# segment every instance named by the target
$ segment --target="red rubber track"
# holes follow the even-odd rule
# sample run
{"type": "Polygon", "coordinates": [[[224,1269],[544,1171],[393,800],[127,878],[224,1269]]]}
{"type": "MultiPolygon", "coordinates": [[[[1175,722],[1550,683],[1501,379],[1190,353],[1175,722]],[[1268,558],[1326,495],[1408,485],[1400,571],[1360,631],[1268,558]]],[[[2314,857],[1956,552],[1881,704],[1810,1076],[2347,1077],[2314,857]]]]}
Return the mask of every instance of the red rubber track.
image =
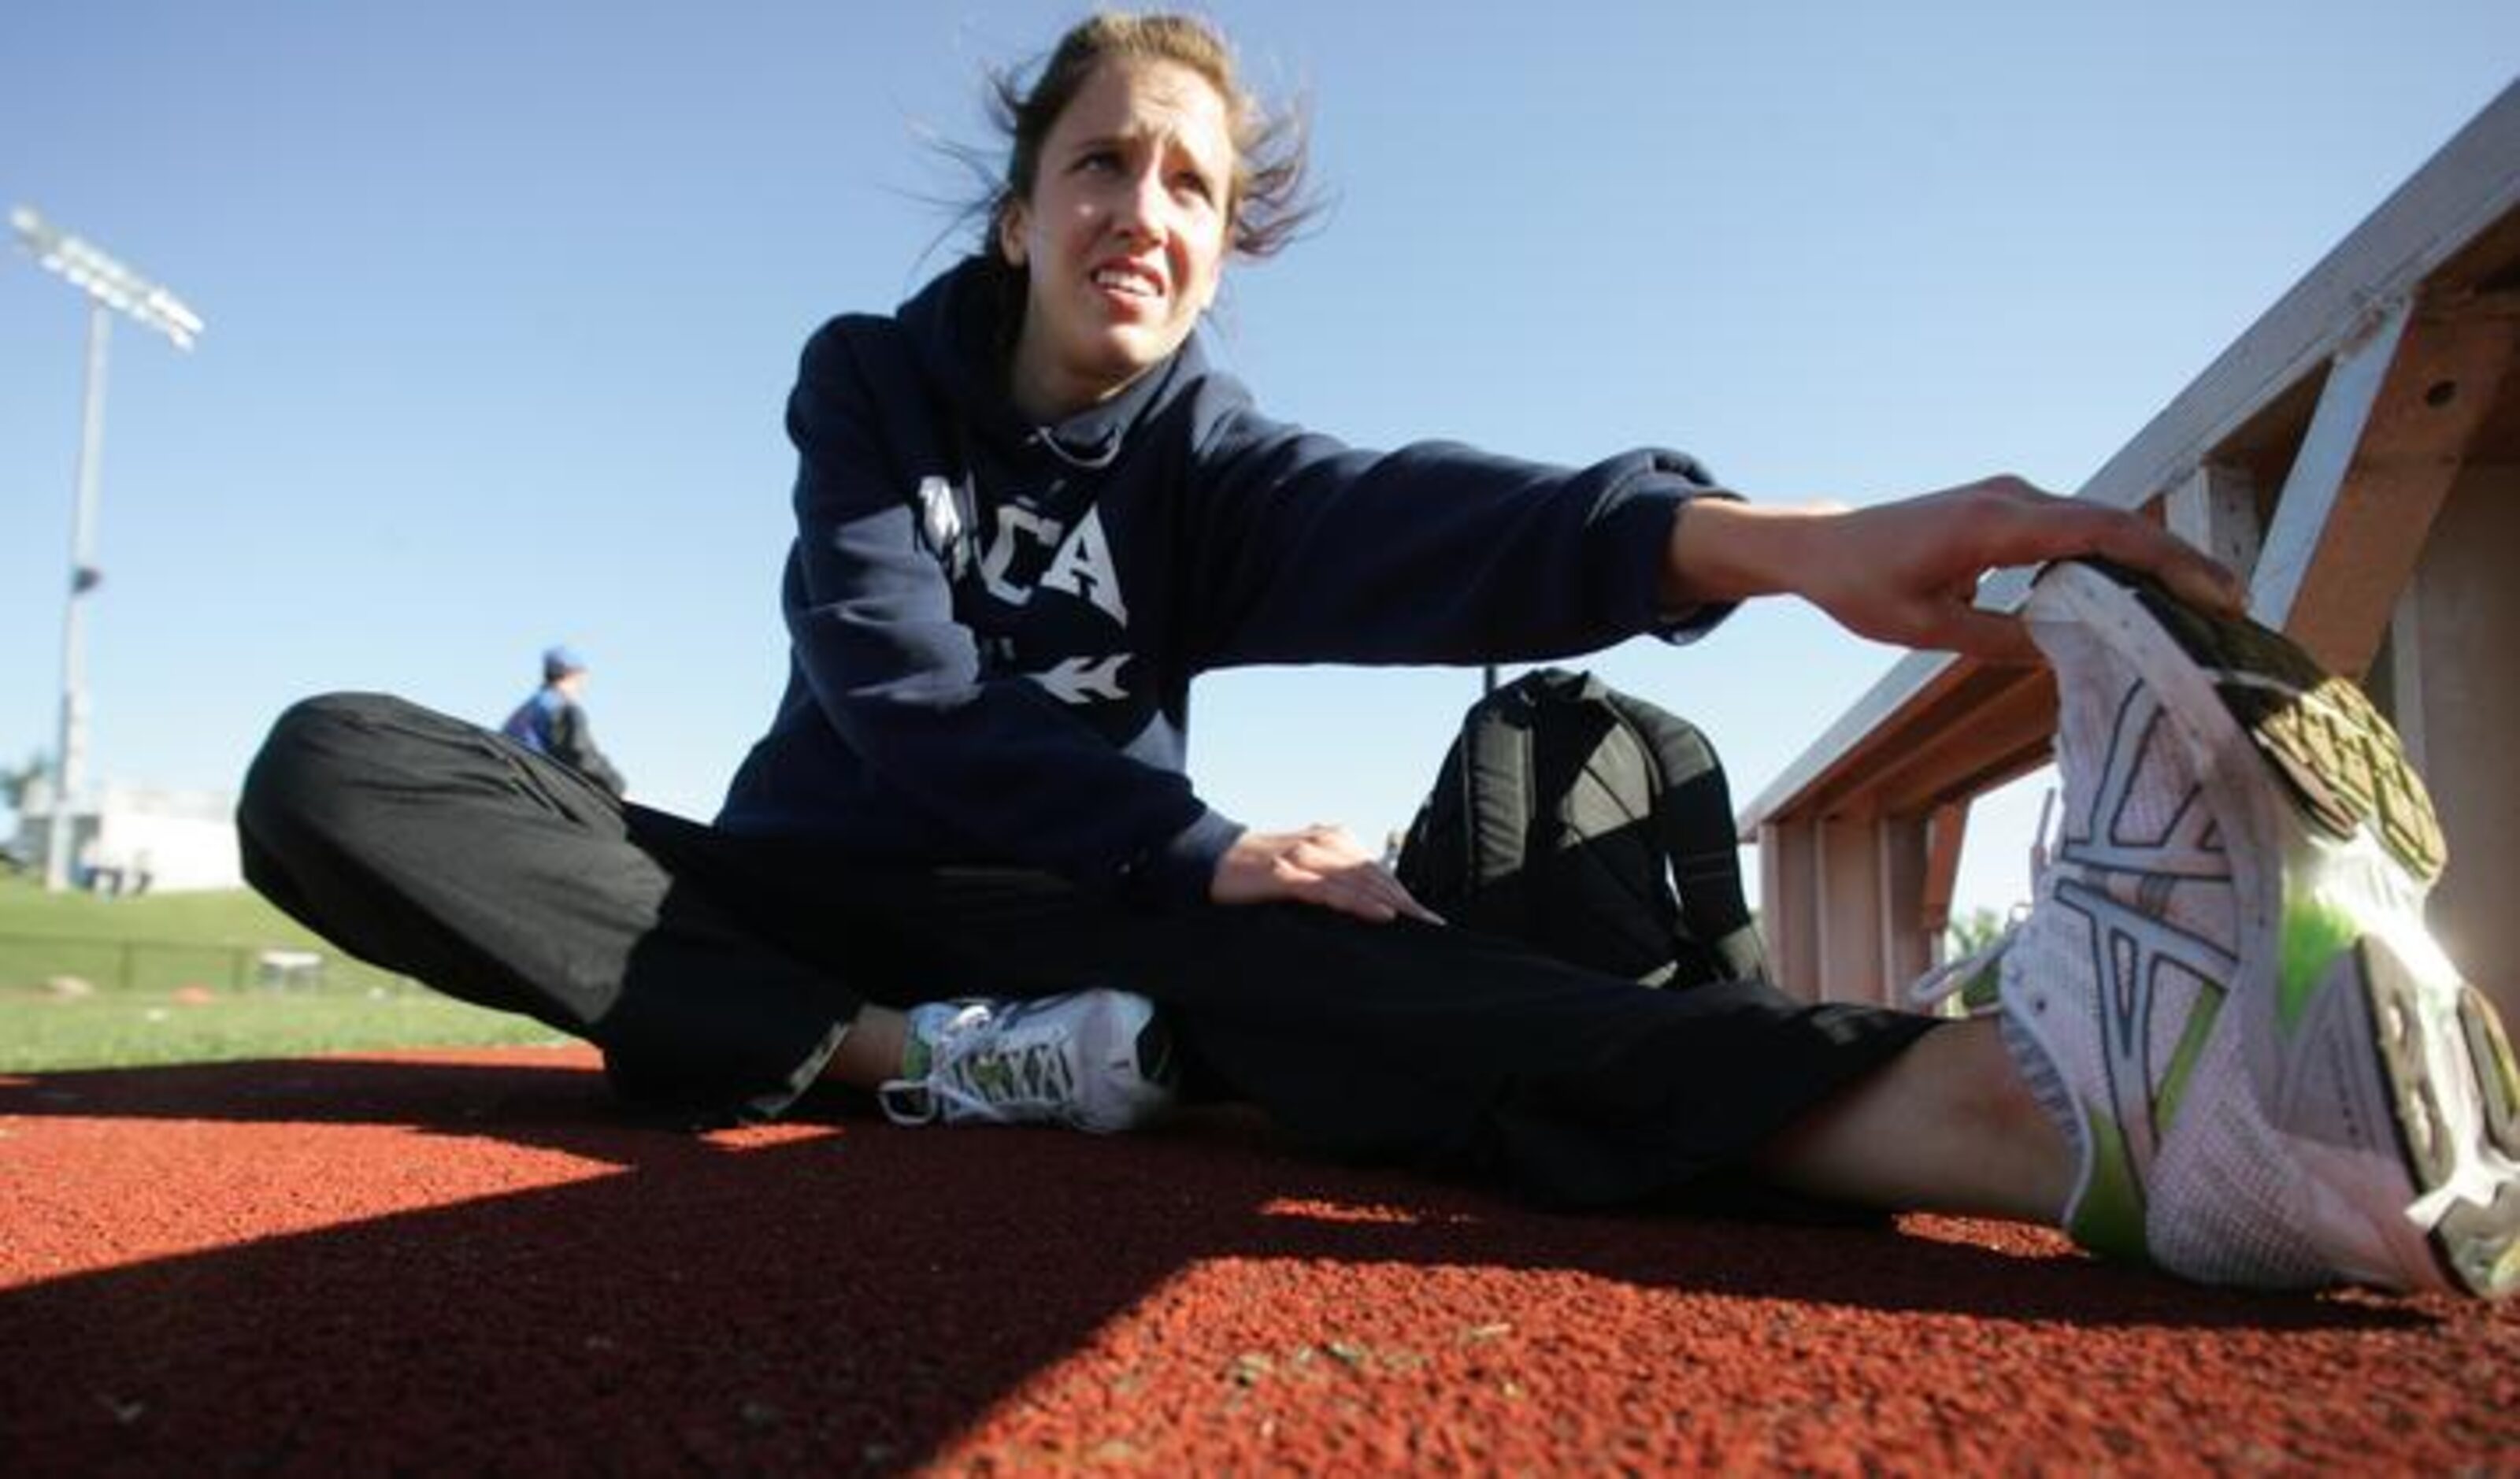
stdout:
{"type": "Polygon", "coordinates": [[[2430,1299],[2232,1294],[2086,1260],[2049,1234],[1998,1224],[1912,1217],[1892,1230],[1530,1212],[1471,1189],[1295,1156],[1244,1114],[1202,1112],[1158,1135],[1112,1141],[1038,1130],[905,1131],[863,1117],[697,1136],[624,1122],[584,1051],[506,1050],[0,1078],[0,1467],[12,1475],[1022,1471],[1254,1472],[2520,1472],[2520,1311],[2430,1299]]]}

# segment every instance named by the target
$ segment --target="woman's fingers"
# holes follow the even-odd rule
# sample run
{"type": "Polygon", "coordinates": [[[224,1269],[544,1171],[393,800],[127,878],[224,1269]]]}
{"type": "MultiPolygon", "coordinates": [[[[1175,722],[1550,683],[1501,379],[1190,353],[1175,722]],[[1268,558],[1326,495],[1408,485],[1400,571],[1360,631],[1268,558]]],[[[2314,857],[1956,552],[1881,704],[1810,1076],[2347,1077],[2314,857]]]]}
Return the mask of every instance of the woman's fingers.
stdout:
{"type": "Polygon", "coordinates": [[[1803,593],[1846,627],[1865,636],[1916,648],[1958,650],[2001,661],[2033,661],[2036,655],[2019,622],[1976,607],[1976,584],[1989,570],[2080,557],[2098,557],[2148,573],[2182,599],[2219,614],[2235,615],[2245,605],[2246,590],[2230,571],[2139,514],[2049,494],[2016,477],[2000,476],[1931,494],[1852,512],[1821,525],[1801,576],[1803,593]]]}
{"type": "Polygon", "coordinates": [[[1340,828],[1309,829],[1304,841],[1288,855],[1288,866],[1303,876],[1297,895],[1308,901],[1377,922],[1388,921],[1415,904],[1395,880],[1340,828]]]}
{"type": "Polygon", "coordinates": [[[1225,903],[1286,901],[1303,902],[1379,923],[1404,917],[1441,924],[1443,919],[1418,902],[1381,863],[1341,827],[1317,825],[1291,833],[1246,833],[1221,867],[1215,897],[1225,903]],[[1250,866],[1257,862],[1265,871],[1265,882],[1252,882],[1250,866]]]}
{"type": "Polygon", "coordinates": [[[1444,922],[1441,917],[1426,909],[1375,859],[1344,867],[1328,879],[1339,898],[1334,906],[1379,922],[1403,917],[1434,923],[1444,922]]]}

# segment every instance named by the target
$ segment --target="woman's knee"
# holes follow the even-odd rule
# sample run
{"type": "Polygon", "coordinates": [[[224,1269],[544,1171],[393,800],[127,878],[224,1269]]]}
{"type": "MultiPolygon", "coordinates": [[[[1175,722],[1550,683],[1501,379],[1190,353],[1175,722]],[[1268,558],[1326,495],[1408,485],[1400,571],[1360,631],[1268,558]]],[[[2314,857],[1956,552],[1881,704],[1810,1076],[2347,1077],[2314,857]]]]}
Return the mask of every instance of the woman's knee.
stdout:
{"type": "Polygon", "coordinates": [[[249,830],[268,833],[338,811],[347,793],[383,771],[389,751],[376,740],[400,711],[412,707],[403,700],[377,694],[334,693],[299,700],[279,715],[248,769],[239,799],[239,823],[249,830]]]}

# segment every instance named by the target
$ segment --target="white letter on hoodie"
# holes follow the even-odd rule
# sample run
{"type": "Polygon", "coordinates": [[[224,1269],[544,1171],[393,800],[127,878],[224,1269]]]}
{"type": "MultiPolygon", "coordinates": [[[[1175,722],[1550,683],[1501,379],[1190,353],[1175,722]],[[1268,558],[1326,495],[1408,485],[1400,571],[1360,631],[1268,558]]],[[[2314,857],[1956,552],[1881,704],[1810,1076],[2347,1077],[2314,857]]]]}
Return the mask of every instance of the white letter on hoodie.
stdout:
{"type": "Polygon", "coordinates": [[[1125,628],[1127,619],[1123,598],[1097,509],[1091,509],[1058,553],[1040,585],[1088,600],[1125,628]]]}
{"type": "Polygon", "coordinates": [[[981,570],[986,588],[999,600],[1011,605],[1024,605],[1029,600],[1030,592],[1010,582],[1006,577],[1015,556],[1015,543],[1018,536],[1028,537],[1037,544],[1048,545],[1057,539],[1059,531],[1058,523],[1011,504],[998,508],[998,530],[983,559],[981,570]]]}

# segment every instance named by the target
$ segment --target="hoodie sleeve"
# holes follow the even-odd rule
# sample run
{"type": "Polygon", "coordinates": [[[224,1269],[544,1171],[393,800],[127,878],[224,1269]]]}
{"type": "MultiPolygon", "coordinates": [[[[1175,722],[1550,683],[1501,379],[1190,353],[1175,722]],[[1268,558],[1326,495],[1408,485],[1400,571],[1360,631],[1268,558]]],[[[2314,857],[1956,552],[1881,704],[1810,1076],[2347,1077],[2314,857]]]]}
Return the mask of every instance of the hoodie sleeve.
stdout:
{"type": "MultiPolygon", "coordinates": [[[[817,334],[804,353],[787,423],[801,459],[794,500],[799,532],[785,591],[785,615],[801,669],[830,724],[875,776],[961,835],[975,839],[1009,861],[1047,868],[1081,883],[1168,908],[1205,900],[1216,865],[1243,829],[1204,806],[1182,774],[1124,754],[1024,676],[987,674],[971,631],[956,618],[946,572],[923,541],[907,493],[924,474],[954,475],[935,448],[904,445],[909,429],[933,426],[927,408],[885,404],[861,368],[844,319],[817,334]]],[[[914,394],[903,376],[886,376],[889,395],[914,394]]]]}
{"type": "Polygon", "coordinates": [[[1519,461],[1446,442],[1417,443],[1387,453],[1362,450],[1263,417],[1242,400],[1218,415],[1196,452],[1199,515],[1190,547],[1202,578],[1185,583],[1204,596],[1194,638],[1200,667],[1295,660],[1380,663],[1527,661],[1587,652],[1647,631],[1672,641],[1693,640],[1730,613],[1729,604],[1671,613],[1658,609],[1657,588],[1668,540],[1682,503],[1701,495],[1731,498],[1696,460],[1681,452],[1644,448],[1579,470],[1519,461]]]}

